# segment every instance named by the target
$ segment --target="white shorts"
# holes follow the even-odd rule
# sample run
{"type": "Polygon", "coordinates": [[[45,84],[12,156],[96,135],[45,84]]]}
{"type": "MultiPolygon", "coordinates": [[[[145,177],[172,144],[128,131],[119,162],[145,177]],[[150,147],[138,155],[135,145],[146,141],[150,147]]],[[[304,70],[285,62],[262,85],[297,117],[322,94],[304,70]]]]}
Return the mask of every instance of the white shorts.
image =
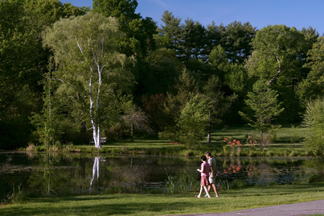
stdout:
{"type": "Polygon", "coordinates": [[[215,176],[214,175],[210,175],[209,178],[209,184],[215,184],[215,176]]]}

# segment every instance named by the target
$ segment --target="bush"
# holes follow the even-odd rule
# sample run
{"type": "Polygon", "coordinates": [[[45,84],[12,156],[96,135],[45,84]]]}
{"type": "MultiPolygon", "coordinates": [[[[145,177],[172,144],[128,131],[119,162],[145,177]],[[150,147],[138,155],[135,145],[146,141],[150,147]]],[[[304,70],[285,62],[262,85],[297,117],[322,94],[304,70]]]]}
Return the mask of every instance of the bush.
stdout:
{"type": "Polygon", "coordinates": [[[28,143],[28,146],[26,147],[26,151],[31,151],[35,150],[35,146],[34,143],[28,143]]]}
{"type": "Polygon", "coordinates": [[[304,116],[304,124],[311,129],[309,134],[307,135],[306,136],[306,146],[310,148],[314,153],[316,155],[322,155],[324,151],[324,98],[320,98],[315,100],[308,103],[306,108],[306,112],[304,116]]]}

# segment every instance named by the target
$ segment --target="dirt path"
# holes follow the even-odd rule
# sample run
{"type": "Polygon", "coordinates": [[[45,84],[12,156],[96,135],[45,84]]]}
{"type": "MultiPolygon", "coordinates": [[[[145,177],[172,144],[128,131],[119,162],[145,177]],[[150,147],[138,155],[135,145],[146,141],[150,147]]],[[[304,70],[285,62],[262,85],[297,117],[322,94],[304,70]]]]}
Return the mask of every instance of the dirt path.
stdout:
{"type": "Polygon", "coordinates": [[[181,215],[184,216],[302,216],[316,214],[324,214],[324,200],[316,200],[318,201],[313,201],[300,203],[288,204],[265,207],[260,208],[248,209],[238,211],[222,213],[217,213],[199,214],[181,215]]]}

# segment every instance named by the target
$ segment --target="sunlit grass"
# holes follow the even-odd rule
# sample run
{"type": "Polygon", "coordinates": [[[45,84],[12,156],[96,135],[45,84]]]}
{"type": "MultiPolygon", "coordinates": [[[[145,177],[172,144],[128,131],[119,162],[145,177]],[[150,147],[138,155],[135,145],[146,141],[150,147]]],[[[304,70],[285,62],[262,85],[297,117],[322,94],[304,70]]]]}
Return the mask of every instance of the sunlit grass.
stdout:
{"type": "MultiPolygon", "coordinates": [[[[306,136],[309,132],[309,128],[297,127],[283,127],[278,130],[274,142],[266,146],[261,151],[256,143],[254,146],[247,143],[246,144],[248,135],[253,134],[258,136],[259,132],[250,127],[228,127],[222,130],[218,130],[211,134],[212,141],[211,145],[206,145],[206,140],[202,140],[199,146],[188,150],[184,144],[176,143],[166,139],[160,139],[157,137],[135,137],[135,141],[125,140],[104,143],[101,149],[96,149],[93,144],[77,145],[69,146],[69,145],[58,151],[69,152],[78,152],[120,154],[139,154],[150,155],[195,156],[203,154],[207,151],[211,151],[213,155],[230,157],[234,156],[249,157],[259,156],[274,157],[294,157],[298,156],[305,157],[313,156],[313,152],[305,147],[304,141],[306,136]],[[235,139],[240,141],[243,145],[238,153],[235,148],[234,150],[228,147],[224,149],[224,137],[235,139]]],[[[45,146],[42,150],[41,146],[38,151],[46,151],[45,146]]]]}
{"type": "Polygon", "coordinates": [[[62,197],[52,197],[28,199],[24,203],[18,204],[14,204],[0,207],[0,215],[95,215],[161,215],[182,214],[205,213],[223,212],[234,211],[243,209],[301,202],[323,199],[324,193],[324,183],[316,184],[278,185],[246,188],[224,191],[220,191],[220,197],[211,199],[203,198],[198,199],[193,196],[197,193],[177,194],[173,195],[165,194],[126,194],[104,195],[93,195],[62,197]]]}

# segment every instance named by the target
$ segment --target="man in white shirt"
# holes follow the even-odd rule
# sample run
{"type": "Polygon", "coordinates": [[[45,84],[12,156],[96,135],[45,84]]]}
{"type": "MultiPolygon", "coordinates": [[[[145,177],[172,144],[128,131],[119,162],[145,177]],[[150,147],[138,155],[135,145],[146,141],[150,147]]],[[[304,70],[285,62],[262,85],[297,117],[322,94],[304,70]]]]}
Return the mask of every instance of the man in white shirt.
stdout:
{"type": "Polygon", "coordinates": [[[210,191],[211,187],[210,185],[212,185],[213,188],[216,195],[216,197],[218,197],[218,193],[215,185],[216,171],[216,163],[215,159],[211,157],[211,153],[210,152],[206,152],[206,156],[208,160],[208,164],[210,165],[209,182],[208,188],[208,192],[210,191]]]}

